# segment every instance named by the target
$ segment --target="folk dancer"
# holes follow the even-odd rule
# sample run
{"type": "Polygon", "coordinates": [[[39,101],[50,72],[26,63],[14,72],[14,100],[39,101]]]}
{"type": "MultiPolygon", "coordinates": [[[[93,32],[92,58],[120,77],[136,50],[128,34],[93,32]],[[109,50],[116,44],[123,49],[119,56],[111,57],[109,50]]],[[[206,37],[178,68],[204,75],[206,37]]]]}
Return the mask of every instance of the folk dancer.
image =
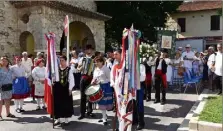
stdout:
{"type": "MultiPolygon", "coordinates": [[[[86,88],[90,85],[93,77],[94,64],[93,63],[94,58],[93,53],[93,49],[91,45],[87,45],[85,49],[86,55],[86,56],[80,59],[77,70],[81,71],[82,76],[81,77],[80,86],[81,96],[80,111],[80,115],[78,119],[79,120],[83,119],[85,117],[86,107],[87,98],[85,94],[85,92],[86,88]]],[[[87,115],[91,117],[94,117],[94,114],[92,114],[93,109],[92,108],[92,103],[88,101],[87,115]]]]}
{"type": "Polygon", "coordinates": [[[147,102],[150,101],[151,101],[151,97],[152,83],[152,66],[154,62],[153,63],[153,58],[151,57],[148,58],[150,59],[143,61],[143,65],[145,66],[146,74],[145,85],[146,83],[145,88],[144,100],[145,98],[147,102]]]}
{"type": "Polygon", "coordinates": [[[22,65],[22,61],[21,57],[17,57],[15,61],[16,61],[16,65],[14,65],[10,67],[12,71],[13,79],[14,77],[13,84],[13,93],[12,97],[14,100],[16,108],[16,112],[21,113],[19,112],[24,112],[25,110],[23,108],[23,103],[25,98],[29,97],[29,88],[30,90],[27,78],[27,75],[25,70],[23,66],[22,65]]]}
{"type": "Polygon", "coordinates": [[[55,119],[57,119],[54,124],[57,125],[61,124],[62,125],[66,126],[69,125],[68,117],[72,117],[72,116],[74,112],[73,109],[73,102],[72,93],[72,89],[74,86],[74,78],[72,70],[68,67],[67,62],[67,57],[65,56],[61,56],[60,59],[59,77],[60,81],[59,82],[55,82],[53,86],[54,109],[54,115],[55,119]],[[64,118],[64,124],[60,123],[63,121],[61,118],[64,118]]]}
{"type": "Polygon", "coordinates": [[[3,101],[6,109],[6,116],[11,118],[15,118],[15,116],[14,115],[10,113],[10,104],[12,96],[12,83],[13,81],[12,72],[9,67],[9,61],[7,57],[1,57],[0,64],[1,62],[0,73],[0,121],[4,120],[3,119],[2,117],[2,113],[3,101]]]}
{"type": "Polygon", "coordinates": [[[71,53],[72,57],[70,62],[71,66],[71,69],[73,72],[74,77],[75,81],[75,85],[74,89],[80,89],[80,82],[81,74],[79,70],[77,70],[78,65],[79,61],[79,59],[77,55],[77,52],[76,51],[72,51],[71,53]]]}
{"type": "Polygon", "coordinates": [[[121,62],[121,56],[122,50],[120,49],[118,49],[114,51],[114,61],[116,61],[116,63],[114,63],[111,69],[110,78],[110,85],[113,89],[113,93],[114,91],[113,95],[114,103],[113,102],[114,107],[114,111],[113,109],[114,113],[116,110],[116,106],[115,91],[114,92],[115,77],[117,75],[115,75],[117,68],[118,67],[120,62],[121,62]]]}
{"type": "Polygon", "coordinates": [[[167,72],[167,66],[168,66],[166,61],[165,60],[165,59],[167,55],[167,50],[163,50],[163,51],[160,57],[157,58],[156,62],[155,79],[155,91],[156,89],[155,95],[155,99],[154,103],[159,103],[160,101],[160,89],[162,92],[162,97],[161,104],[164,105],[166,101],[166,96],[167,80],[166,74],[167,72]]]}
{"type": "Polygon", "coordinates": [[[143,129],[145,125],[144,118],[144,100],[143,102],[144,98],[144,88],[146,88],[146,82],[145,84],[146,76],[146,69],[142,61],[141,60],[140,69],[140,87],[141,88],[137,89],[136,100],[136,105],[137,107],[135,108],[137,112],[135,113],[134,111],[133,118],[135,120],[132,120],[138,123],[137,128],[137,130],[141,130],[143,129]]]}
{"type": "MultiPolygon", "coordinates": [[[[39,52],[38,51],[37,56],[33,61],[32,71],[36,66],[39,66],[35,63],[40,59],[43,59],[44,56],[43,53],[39,52]]],[[[35,88],[34,79],[31,86],[32,90],[31,91],[31,95],[33,98],[33,103],[35,100],[35,88]]]]}
{"type": "Polygon", "coordinates": [[[95,62],[96,67],[94,71],[93,76],[92,84],[100,84],[101,89],[103,90],[103,94],[104,94],[103,98],[98,102],[99,108],[102,112],[102,115],[104,117],[97,122],[103,122],[104,125],[107,125],[107,117],[106,110],[111,110],[113,107],[113,91],[111,87],[110,86],[110,70],[109,68],[105,66],[105,61],[103,57],[96,57],[95,62]]]}
{"type": "Polygon", "coordinates": [[[45,74],[46,68],[44,67],[44,63],[45,63],[43,59],[38,59],[36,62],[36,66],[32,71],[32,76],[34,80],[35,88],[34,96],[37,100],[37,109],[35,110],[40,110],[41,108],[40,109],[40,104],[42,104],[42,109],[46,109],[45,103],[44,100],[44,86],[45,74]]]}

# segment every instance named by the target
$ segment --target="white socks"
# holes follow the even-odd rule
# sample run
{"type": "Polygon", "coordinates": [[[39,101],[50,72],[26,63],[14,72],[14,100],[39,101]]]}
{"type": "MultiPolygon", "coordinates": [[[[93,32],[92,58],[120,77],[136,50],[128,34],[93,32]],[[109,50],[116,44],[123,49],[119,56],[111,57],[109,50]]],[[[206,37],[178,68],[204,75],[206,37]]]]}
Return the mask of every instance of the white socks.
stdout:
{"type": "Polygon", "coordinates": [[[63,118],[65,119],[65,123],[68,123],[68,118],[63,118]]]}
{"type": "Polygon", "coordinates": [[[19,109],[19,100],[14,100],[14,102],[16,109],[19,109]]]}
{"type": "Polygon", "coordinates": [[[40,104],[43,104],[41,105],[45,106],[45,102],[43,98],[37,98],[37,104],[40,108],[40,104]]]}
{"type": "Polygon", "coordinates": [[[103,118],[102,117],[103,122],[106,122],[107,121],[107,117],[106,110],[102,110],[102,114],[103,118]]]}
{"type": "Polygon", "coordinates": [[[16,108],[17,109],[22,109],[23,107],[23,105],[24,99],[16,99],[18,100],[14,100],[16,108]]]}
{"type": "Polygon", "coordinates": [[[68,118],[59,118],[54,122],[56,123],[61,122],[59,123],[66,122],[64,123],[69,123],[68,118]]]}

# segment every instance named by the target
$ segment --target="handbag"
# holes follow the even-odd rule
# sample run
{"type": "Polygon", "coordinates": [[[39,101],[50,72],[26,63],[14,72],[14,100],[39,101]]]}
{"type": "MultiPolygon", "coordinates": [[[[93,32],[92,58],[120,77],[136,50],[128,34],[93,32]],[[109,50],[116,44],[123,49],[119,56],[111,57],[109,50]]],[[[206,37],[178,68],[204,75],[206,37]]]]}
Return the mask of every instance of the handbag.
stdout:
{"type": "Polygon", "coordinates": [[[4,84],[6,85],[2,85],[1,89],[2,87],[2,91],[8,91],[12,90],[12,84],[4,84]]]}
{"type": "MultiPolygon", "coordinates": [[[[3,84],[5,85],[1,85],[0,88],[2,91],[8,91],[12,90],[12,84],[3,84]]],[[[4,82],[8,75],[8,72],[7,74],[3,81],[1,82],[4,82]]]]}

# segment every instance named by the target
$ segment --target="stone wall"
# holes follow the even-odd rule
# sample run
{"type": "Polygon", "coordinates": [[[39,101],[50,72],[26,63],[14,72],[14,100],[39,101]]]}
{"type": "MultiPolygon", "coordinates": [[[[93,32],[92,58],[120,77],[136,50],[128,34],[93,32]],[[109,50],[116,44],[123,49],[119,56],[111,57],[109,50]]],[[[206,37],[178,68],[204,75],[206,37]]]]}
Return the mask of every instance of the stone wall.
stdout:
{"type": "Polygon", "coordinates": [[[105,36],[104,21],[95,20],[95,19],[88,18],[74,14],[68,13],[50,8],[48,7],[43,7],[43,8],[45,12],[44,17],[45,17],[43,25],[44,25],[43,28],[44,32],[48,32],[46,31],[49,30],[55,33],[57,37],[56,38],[57,45],[57,49],[59,49],[60,37],[62,36],[63,28],[63,24],[65,16],[68,15],[70,23],[76,21],[82,22],[83,23],[87,26],[88,26],[92,33],[94,37],[95,42],[96,50],[100,51],[104,51],[105,45],[105,36]]]}
{"type": "MultiPolygon", "coordinates": [[[[59,50],[59,45],[63,30],[63,26],[65,15],[69,15],[70,22],[77,21],[81,22],[88,26],[92,33],[94,37],[95,42],[96,50],[100,51],[104,51],[105,47],[105,36],[104,21],[97,20],[81,16],[74,14],[68,13],[58,10],[43,6],[37,6],[20,9],[15,8],[9,3],[0,1],[0,25],[1,23],[0,30],[0,56],[6,54],[10,56],[15,55],[21,53],[20,41],[20,35],[24,32],[28,31],[34,36],[35,46],[35,52],[40,51],[46,51],[46,41],[43,35],[48,32],[54,32],[56,35],[57,50],[59,50]],[[26,13],[29,17],[28,23],[24,23],[21,19],[24,15],[26,13]]],[[[93,4],[92,9],[96,10],[93,4]]]]}
{"type": "Polygon", "coordinates": [[[10,57],[20,50],[19,46],[17,46],[18,44],[17,37],[18,39],[17,32],[17,10],[10,4],[8,2],[0,1],[0,56],[6,55],[10,57]]]}

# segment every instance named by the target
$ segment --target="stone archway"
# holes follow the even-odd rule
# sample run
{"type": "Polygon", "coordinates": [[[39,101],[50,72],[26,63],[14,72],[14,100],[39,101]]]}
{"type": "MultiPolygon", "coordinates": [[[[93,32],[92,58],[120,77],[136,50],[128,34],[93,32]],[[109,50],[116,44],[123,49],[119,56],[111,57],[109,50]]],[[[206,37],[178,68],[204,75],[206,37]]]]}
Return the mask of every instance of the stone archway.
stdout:
{"type": "Polygon", "coordinates": [[[70,32],[69,30],[70,36],[70,44],[71,48],[75,47],[77,50],[78,51],[83,50],[87,44],[93,45],[92,46],[94,49],[95,47],[95,42],[93,34],[90,29],[85,23],[78,21],[74,21],[70,23],[69,26],[70,32]]]}
{"type": "Polygon", "coordinates": [[[35,44],[33,35],[28,31],[25,31],[21,33],[20,36],[20,42],[21,52],[27,51],[26,52],[29,54],[31,54],[36,55],[34,54],[35,50],[34,52],[35,46],[35,44]]]}

